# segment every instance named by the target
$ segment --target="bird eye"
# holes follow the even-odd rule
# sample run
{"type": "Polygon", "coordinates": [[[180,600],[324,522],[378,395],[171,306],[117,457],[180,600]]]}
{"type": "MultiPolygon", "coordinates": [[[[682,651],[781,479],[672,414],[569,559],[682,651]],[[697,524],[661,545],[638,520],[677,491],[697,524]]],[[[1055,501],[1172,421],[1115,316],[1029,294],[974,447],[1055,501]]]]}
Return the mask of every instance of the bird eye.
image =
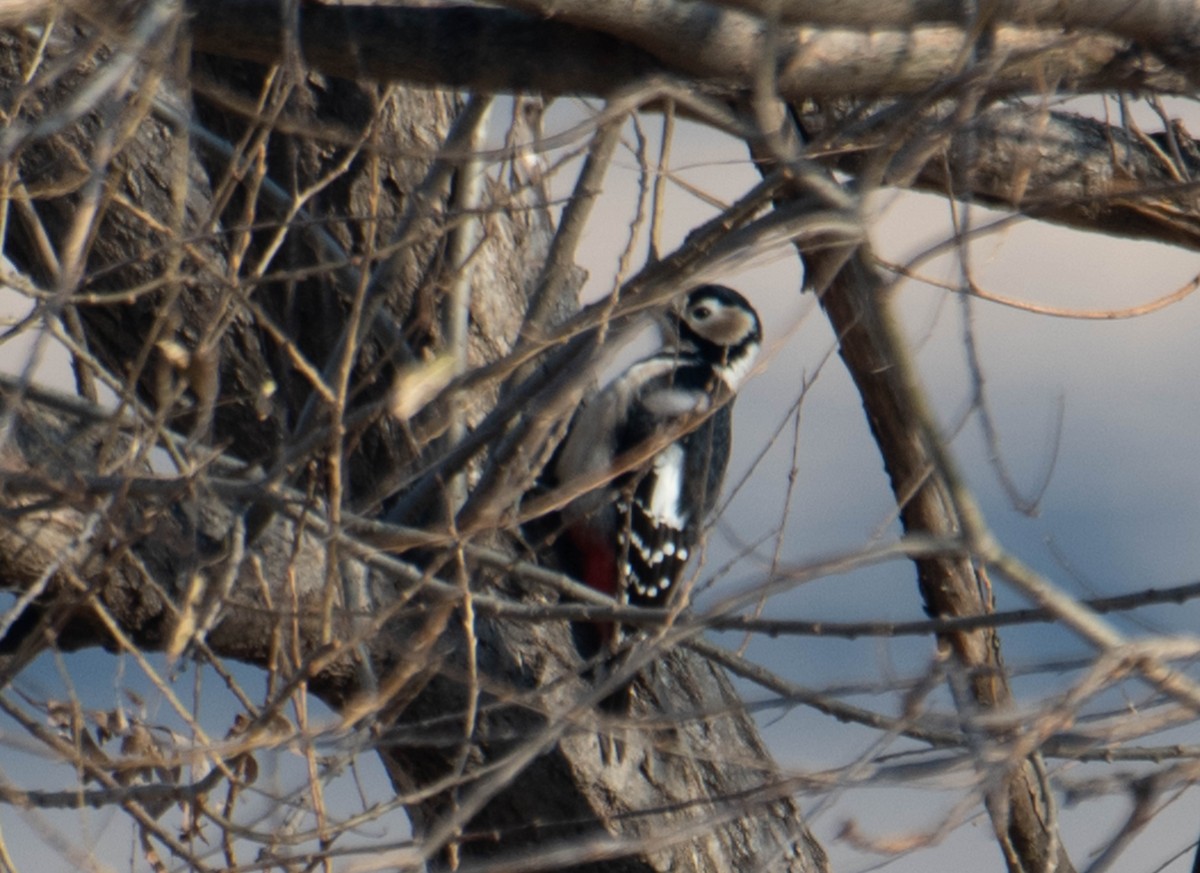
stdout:
{"type": "Polygon", "coordinates": [[[692,311],[692,317],[698,320],[703,320],[708,318],[712,313],[711,308],[705,305],[701,305],[693,308],[692,311]]]}

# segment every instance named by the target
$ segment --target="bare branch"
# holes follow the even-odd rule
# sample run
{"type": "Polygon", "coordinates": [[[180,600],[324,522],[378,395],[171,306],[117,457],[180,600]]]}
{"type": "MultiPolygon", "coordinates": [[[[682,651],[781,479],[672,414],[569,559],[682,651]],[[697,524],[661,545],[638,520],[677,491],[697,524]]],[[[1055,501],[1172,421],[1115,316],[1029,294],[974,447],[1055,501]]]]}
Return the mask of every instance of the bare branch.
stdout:
{"type": "MultiPolygon", "coordinates": [[[[765,24],[751,16],[701,3],[662,0],[652,3],[546,3],[527,0],[513,4],[536,16],[509,10],[467,6],[430,8],[304,5],[300,19],[299,45],[307,62],[330,74],[491,91],[604,94],[647,75],[669,69],[690,74],[720,90],[747,90],[763,57],[765,24]]],[[[778,93],[796,100],[867,93],[878,95],[918,93],[945,84],[948,78],[973,73],[962,68],[961,59],[974,37],[959,27],[929,26],[864,34],[858,31],[796,28],[771,36],[778,52],[778,93]]],[[[1145,63],[1130,51],[1129,41],[1115,36],[1065,34],[1057,27],[1042,30],[998,27],[988,69],[989,88],[999,92],[1040,92],[1059,85],[1083,91],[1105,88],[1154,87],[1166,93],[1184,93],[1191,87],[1187,75],[1145,63]]],[[[275,0],[191,0],[193,37],[198,50],[267,63],[282,58],[284,25],[275,0]]]]}

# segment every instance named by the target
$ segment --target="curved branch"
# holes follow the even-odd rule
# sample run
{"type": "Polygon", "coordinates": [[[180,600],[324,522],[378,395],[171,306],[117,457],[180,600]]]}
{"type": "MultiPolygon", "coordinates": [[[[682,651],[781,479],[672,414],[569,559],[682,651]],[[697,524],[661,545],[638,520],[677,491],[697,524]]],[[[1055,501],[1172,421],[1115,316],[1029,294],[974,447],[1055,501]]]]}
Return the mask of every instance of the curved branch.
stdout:
{"type": "MultiPolygon", "coordinates": [[[[993,106],[953,129],[940,110],[929,113],[912,139],[924,136],[942,140],[915,169],[886,169],[880,176],[881,184],[916,188],[966,199],[1082,230],[1146,239],[1191,249],[1200,249],[1200,221],[1194,207],[1200,173],[1200,144],[1179,126],[1169,134],[1140,134],[1081,115],[1013,102],[993,106]],[[1169,146],[1168,137],[1180,146],[1177,152],[1169,146]],[[947,172],[953,167],[953,185],[947,172]]],[[[892,148],[895,138],[894,118],[886,111],[850,127],[834,113],[811,112],[801,120],[813,154],[824,158],[845,173],[857,174],[881,151],[892,148]]]]}

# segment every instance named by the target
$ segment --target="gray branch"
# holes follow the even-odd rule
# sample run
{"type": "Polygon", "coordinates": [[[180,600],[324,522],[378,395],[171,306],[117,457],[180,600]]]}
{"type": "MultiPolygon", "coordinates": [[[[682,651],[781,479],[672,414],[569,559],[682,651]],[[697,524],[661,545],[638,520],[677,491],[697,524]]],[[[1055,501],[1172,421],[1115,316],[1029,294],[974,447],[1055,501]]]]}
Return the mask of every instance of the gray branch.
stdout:
{"type": "MultiPolygon", "coordinates": [[[[938,24],[865,32],[851,28],[771,27],[753,15],[700,2],[560,2],[519,0],[520,10],[467,6],[421,8],[303,5],[298,19],[298,45],[308,64],[333,75],[487,91],[604,94],[654,72],[672,71],[693,76],[708,87],[726,91],[750,90],[764,62],[773,63],[776,87],[782,97],[795,100],[869,94],[877,96],[921,93],[963,76],[986,74],[993,91],[1041,93],[1048,87],[1081,90],[1150,88],[1179,94],[1191,89],[1191,67],[1184,61],[1178,71],[1145,61],[1124,36],[1101,33],[1067,34],[1056,24],[1042,28],[1001,26],[993,33],[986,72],[964,68],[963,57],[975,37],[961,26],[938,24]]],[[[282,59],[287,25],[278,0],[189,0],[194,46],[204,52],[268,63],[282,59]]],[[[1193,57],[1174,42],[1175,57],[1193,57]]]]}

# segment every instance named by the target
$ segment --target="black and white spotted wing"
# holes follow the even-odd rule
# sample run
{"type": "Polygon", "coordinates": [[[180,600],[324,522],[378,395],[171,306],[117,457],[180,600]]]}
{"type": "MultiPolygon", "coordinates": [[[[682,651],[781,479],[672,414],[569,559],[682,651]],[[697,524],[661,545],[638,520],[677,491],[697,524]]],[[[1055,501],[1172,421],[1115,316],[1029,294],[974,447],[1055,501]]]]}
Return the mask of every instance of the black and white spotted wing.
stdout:
{"type": "Polygon", "coordinates": [[[731,418],[728,407],[719,410],[696,429],[657,453],[649,467],[628,484],[618,504],[621,589],[626,601],[635,606],[664,607],[676,593],[687,563],[700,538],[701,526],[715,503],[728,460],[731,418]]]}

